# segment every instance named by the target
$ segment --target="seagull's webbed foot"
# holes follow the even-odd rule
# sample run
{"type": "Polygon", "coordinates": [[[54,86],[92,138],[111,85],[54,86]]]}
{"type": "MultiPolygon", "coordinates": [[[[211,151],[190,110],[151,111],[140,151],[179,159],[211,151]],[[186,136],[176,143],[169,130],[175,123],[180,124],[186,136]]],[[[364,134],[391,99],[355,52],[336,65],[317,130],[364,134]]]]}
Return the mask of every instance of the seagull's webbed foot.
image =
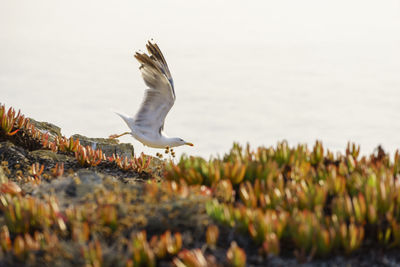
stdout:
{"type": "Polygon", "coordinates": [[[125,135],[130,134],[130,132],[125,132],[121,134],[118,134],[120,135],[114,134],[109,136],[109,139],[115,139],[125,135]]]}

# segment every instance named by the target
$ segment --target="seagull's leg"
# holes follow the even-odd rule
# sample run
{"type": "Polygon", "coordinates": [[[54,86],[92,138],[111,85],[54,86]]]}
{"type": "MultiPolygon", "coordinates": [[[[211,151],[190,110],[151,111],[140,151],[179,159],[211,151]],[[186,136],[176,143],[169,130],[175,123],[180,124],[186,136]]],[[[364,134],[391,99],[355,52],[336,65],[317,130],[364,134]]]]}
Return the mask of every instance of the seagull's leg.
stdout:
{"type": "Polygon", "coordinates": [[[130,134],[132,132],[125,132],[119,135],[116,134],[112,135],[109,136],[109,139],[115,139],[120,137],[124,135],[130,134]]]}

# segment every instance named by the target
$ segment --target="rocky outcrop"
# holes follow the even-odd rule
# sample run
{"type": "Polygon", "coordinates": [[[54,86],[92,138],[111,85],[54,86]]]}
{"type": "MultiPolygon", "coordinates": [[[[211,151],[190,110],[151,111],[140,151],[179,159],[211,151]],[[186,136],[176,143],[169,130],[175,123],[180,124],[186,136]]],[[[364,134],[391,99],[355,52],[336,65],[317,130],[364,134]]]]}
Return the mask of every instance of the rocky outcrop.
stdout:
{"type": "Polygon", "coordinates": [[[40,122],[35,120],[31,118],[29,118],[29,120],[36,128],[42,132],[47,133],[48,133],[50,137],[52,137],[51,139],[57,136],[57,137],[61,137],[62,136],[61,132],[61,128],[51,123],[45,122],[40,122]]]}
{"type": "MultiPolygon", "coordinates": [[[[132,144],[124,143],[119,143],[118,139],[98,138],[92,138],[84,136],[79,134],[76,134],[71,136],[74,140],[79,139],[81,145],[85,146],[89,146],[94,149],[101,149],[107,156],[111,156],[114,154],[126,157],[130,157],[134,156],[134,149],[132,144]]],[[[62,137],[61,128],[51,123],[45,122],[40,122],[30,118],[30,122],[39,130],[44,133],[49,133],[49,140],[54,140],[55,137],[62,137]]]]}
{"type": "Polygon", "coordinates": [[[73,140],[79,139],[81,145],[85,146],[89,146],[93,148],[94,149],[100,149],[108,156],[112,156],[112,153],[113,154],[125,157],[133,157],[134,155],[134,149],[132,145],[133,144],[124,143],[120,144],[117,139],[95,138],[90,138],[82,135],[76,134],[71,137],[75,139],[73,140]]]}

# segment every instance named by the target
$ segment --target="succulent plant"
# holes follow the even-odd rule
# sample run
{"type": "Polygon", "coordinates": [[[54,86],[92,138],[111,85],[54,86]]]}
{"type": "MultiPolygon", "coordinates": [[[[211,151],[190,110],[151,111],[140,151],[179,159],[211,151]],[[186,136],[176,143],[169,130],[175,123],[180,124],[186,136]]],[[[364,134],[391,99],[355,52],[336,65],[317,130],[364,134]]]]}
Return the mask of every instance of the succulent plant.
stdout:
{"type": "MultiPolygon", "coordinates": [[[[58,253],[77,253],[79,260],[71,260],[72,255],[62,255],[70,260],[88,266],[100,266],[115,262],[124,263],[128,266],[154,266],[167,263],[177,266],[218,266],[216,258],[206,253],[219,254],[221,242],[226,240],[226,234],[219,236],[219,232],[229,231],[229,242],[236,239],[237,235],[258,247],[255,253],[266,255],[278,255],[282,250],[295,255],[301,263],[314,257],[327,257],[338,254],[350,254],[373,243],[384,249],[400,247],[400,154],[398,150],[392,158],[379,147],[371,156],[361,156],[359,145],[348,143],[345,153],[332,153],[318,140],[310,149],[304,143],[291,148],[287,141],[279,142],[276,146],[252,148],[235,143],[225,156],[207,159],[183,155],[176,163],[171,157],[160,164],[165,175],[161,178],[152,173],[150,166],[152,158],[143,154],[137,157],[131,158],[115,155],[106,159],[102,151],[80,145],[79,141],[72,138],[54,137],[38,129],[20,113],[0,104],[0,139],[26,145],[27,150],[46,148],[67,157],[73,154],[80,165],[97,170],[113,165],[125,171],[127,176],[131,174],[146,178],[145,183],[132,186],[104,179],[103,184],[77,201],[60,205],[55,195],[40,195],[22,190],[39,183],[43,186],[47,185],[50,176],[57,180],[62,176],[68,176],[72,185],[79,187],[82,182],[79,177],[64,175],[64,162],[49,165],[48,161],[32,162],[27,167],[11,172],[4,163],[0,167],[7,172],[8,177],[2,176],[0,183],[0,265],[10,260],[23,261],[33,265],[45,262],[51,265],[49,258],[58,253]],[[202,212],[201,223],[203,231],[195,241],[203,243],[202,250],[186,243],[186,235],[194,230],[186,228],[182,234],[166,227],[161,235],[154,235],[150,232],[149,219],[160,206],[166,209],[170,220],[181,202],[197,200],[195,208],[202,212]],[[43,163],[53,168],[48,172],[43,163]],[[67,245],[71,247],[66,250],[60,247],[67,245]]],[[[246,266],[246,253],[233,242],[226,252],[225,266],[246,266]]],[[[77,168],[67,160],[65,168],[77,168]]],[[[166,153],[174,157],[174,150],[167,148],[166,153]]]]}
{"type": "Polygon", "coordinates": [[[196,249],[190,250],[184,249],[179,253],[177,258],[174,258],[173,262],[174,266],[179,267],[206,267],[210,266],[211,267],[216,266],[216,262],[214,257],[210,256],[211,257],[206,257],[200,249],[196,249]]]}
{"type": "Polygon", "coordinates": [[[63,152],[72,152],[74,153],[78,151],[78,150],[81,146],[78,138],[75,140],[71,137],[67,139],[66,137],[57,137],[55,142],[56,142],[57,145],[59,150],[63,152]]]}
{"type": "Polygon", "coordinates": [[[206,242],[208,246],[212,247],[212,248],[216,246],[218,240],[219,234],[219,230],[218,226],[214,225],[210,225],[207,227],[206,234],[206,242]]]}
{"type": "Polygon", "coordinates": [[[19,195],[22,191],[20,187],[14,182],[10,181],[6,181],[8,182],[2,183],[0,185],[0,192],[3,194],[8,194],[11,196],[19,195]]]}
{"type": "Polygon", "coordinates": [[[102,250],[100,242],[97,240],[93,241],[88,243],[90,244],[81,246],[81,253],[83,257],[85,260],[85,266],[96,267],[100,267],[102,266],[103,258],[102,250]]]}
{"type": "Polygon", "coordinates": [[[147,266],[151,267],[156,265],[156,261],[154,253],[150,247],[147,241],[146,236],[146,232],[143,231],[132,235],[131,240],[130,246],[129,250],[130,250],[132,255],[132,259],[128,261],[127,266],[147,266]]]}
{"type": "Polygon", "coordinates": [[[227,261],[229,265],[229,266],[236,267],[242,267],[246,266],[246,254],[243,249],[242,249],[238,246],[236,242],[233,241],[230,246],[226,254],[227,261]]]}
{"type": "Polygon", "coordinates": [[[16,116],[14,108],[9,108],[7,112],[6,109],[4,105],[0,105],[0,112],[1,128],[4,133],[9,136],[11,136],[17,133],[26,123],[26,121],[24,117],[20,115],[20,111],[16,116]]]}
{"type": "Polygon", "coordinates": [[[31,168],[30,173],[32,176],[34,180],[39,181],[41,180],[41,176],[44,170],[44,165],[40,165],[39,163],[34,163],[36,164],[32,164],[31,168]]]}
{"type": "Polygon", "coordinates": [[[53,197],[49,197],[44,201],[31,197],[25,197],[18,195],[13,196],[9,194],[2,194],[0,197],[0,209],[2,212],[7,226],[11,233],[16,234],[20,234],[31,233],[36,230],[42,230],[52,228],[56,229],[62,232],[66,230],[66,227],[63,216],[60,214],[57,199],[53,197]]]}
{"type": "Polygon", "coordinates": [[[150,246],[154,252],[156,257],[159,259],[176,255],[181,250],[182,246],[182,238],[180,233],[175,233],[173,236],[169,230],[166,231],[166,232],[159,237],[157,236],[153,236],[150,241],[150,246]]]}
{"type": "Polygon", "coordinates": [[[51,173],[54,178],[56,178],[62,176],[64,173],[64,163],[56,163],[55,167],[51,169],[51,173]]]}
{"type": "Polygon", "coordinates": [[[107,158],[109,162],[113,162],[121,169],[125,171],[129,171],[130,170],[140,173],[146,172],[149,173],[150,171],[149,167],[152,159],[150,156],[147,156],[143,153],[141,153],[140,157],[136,158],[130,158],[117,155],[113,154],[112,156],[107,158]]]}
{"type": "Polygon", "coordinates": [[[84,147],[79,145],[77,151],[75,151],[75,157],[80,165],[83,166],[96,166],[101,163],[102,160],[104,159],[102,151],[100,149],[94,150],[89,146],[84,147]]]}

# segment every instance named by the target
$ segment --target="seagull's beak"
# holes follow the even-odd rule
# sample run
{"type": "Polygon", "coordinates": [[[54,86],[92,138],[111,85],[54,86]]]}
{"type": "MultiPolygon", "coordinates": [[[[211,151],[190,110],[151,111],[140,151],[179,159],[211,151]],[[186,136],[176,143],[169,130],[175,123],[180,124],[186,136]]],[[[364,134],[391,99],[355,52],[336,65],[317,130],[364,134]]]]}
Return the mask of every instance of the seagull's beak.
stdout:
{"type": "Polygon", "coordinates": [[[194,146],[192,143],[188,142],[186,142],[185,145],[194,146]]]}

